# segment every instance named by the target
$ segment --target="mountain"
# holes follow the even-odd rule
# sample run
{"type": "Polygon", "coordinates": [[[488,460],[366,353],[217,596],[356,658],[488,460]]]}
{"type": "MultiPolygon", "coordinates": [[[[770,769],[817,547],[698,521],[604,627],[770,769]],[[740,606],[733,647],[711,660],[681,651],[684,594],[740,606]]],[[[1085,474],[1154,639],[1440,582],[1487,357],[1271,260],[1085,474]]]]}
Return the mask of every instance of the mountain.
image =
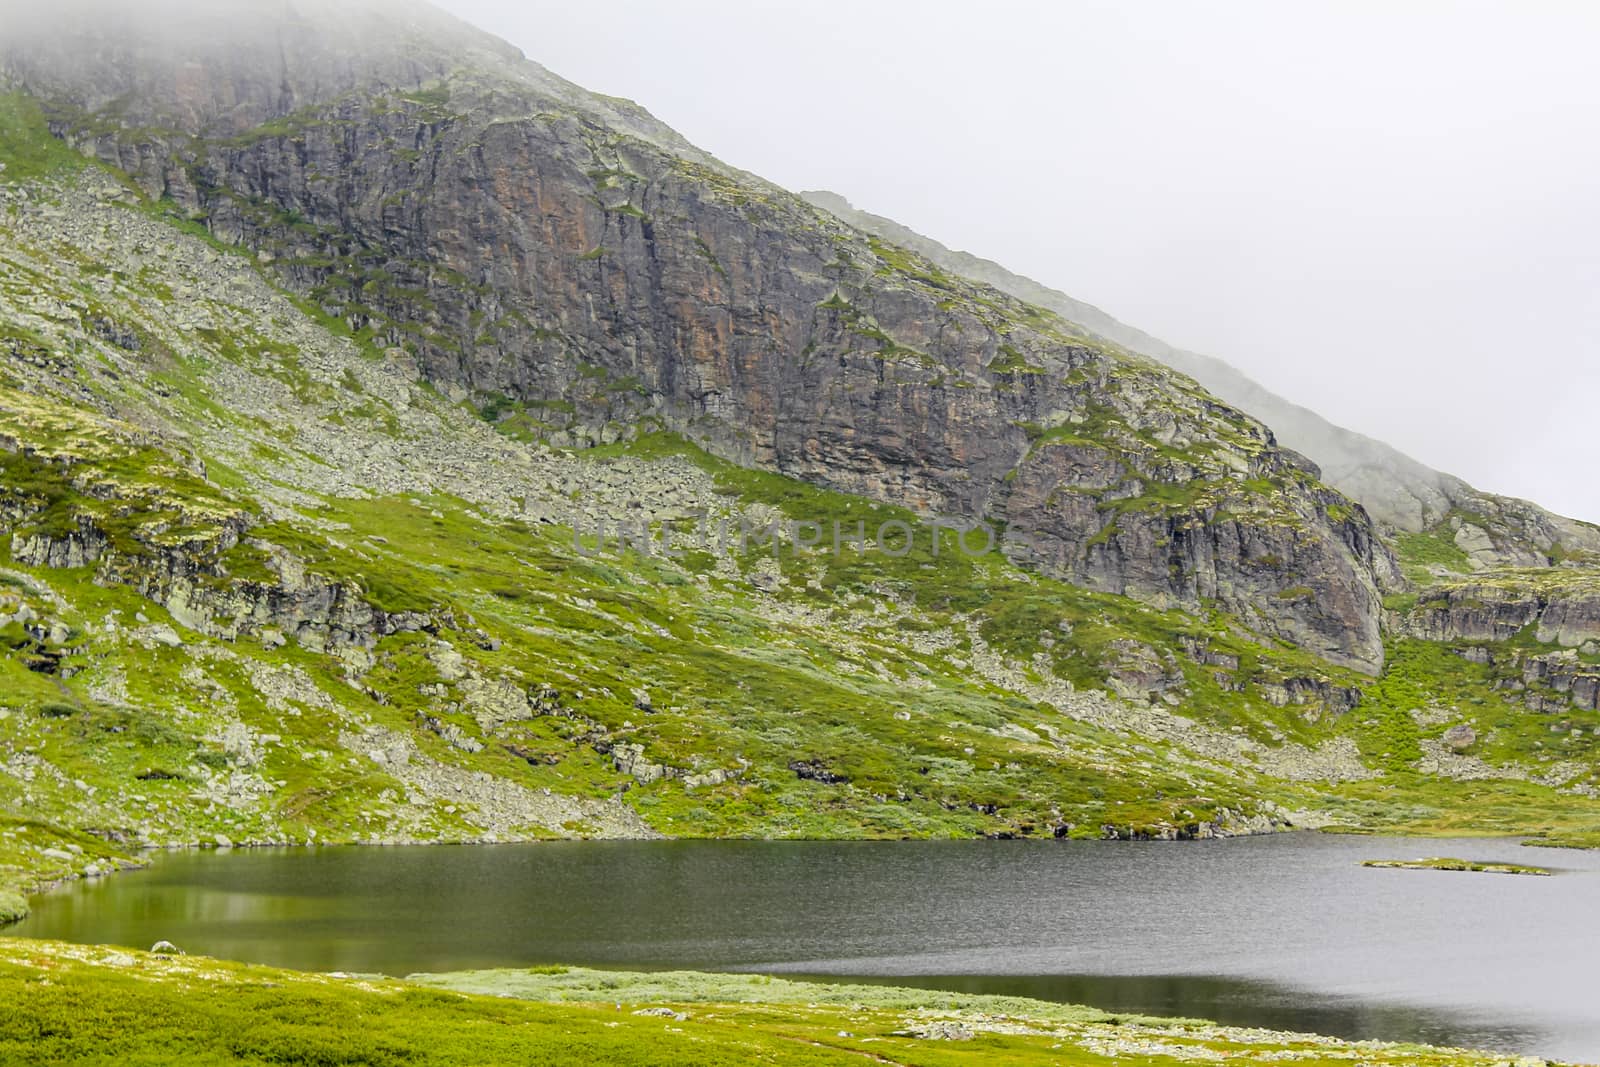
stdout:
{"type": "Polygon", "coordinates": [[[8,7],[0,48],[0,546],[0,802],[0,875],[14,885],[128,863],[138,848],[220,842],[519,839],[554,836],[1205,836],[1302,826],[1581,830],[1594,823],[1600,614],[1584,532],[1558,525],[1513,568],[1506,547],[1532,538],[1504,512],[1453,510],[1417,532],[1386,530],[1263,424],[1069,305],[1046,307],[706,156],[634,104],[582,91],[468,26],[422,5],[233,3],[8,7]]]}
{"type": "Polygon", "coordinates": [[[1487,538],[1472,547],[1484,565],[1549,566],[1567,550],[1600,551],[1600,528],[1553,514],[1528,502],[1480,492],[1458,478],[1431,469],[1390,446],[1333,424],[1314,412],[1274,394],[1222,360],[1172,346],[1118,320],[1102,310],[970,253],[955,251],[888,218],[857,209],[836,193],[810,190],[801,194],[811,203],[862,230],[921,255],[944,270],[990,285],[1019,299],[1052,311],[1098,336],[1187,374],[1211,393],[1271,426],[1281,443],[1313,460],[1325,481],[1362,505],[1374,519],[1398,532],[1415,534],[1436,529],[1461,514],[1477,517],[1487,538]]]}
{"type": "Polygon", "coordinates": [[[135,54],[76,85],[71,56],[140,40],[143,12],[122,26],[96,21],[84,41],[52,32],[57,53],[28,43],[7,65],[70,142],[134,176],[149,195],[169,198],[221,239],[265,251],[280,277],[383,345],[410,345],[428,380],[487,402],[501,396],[579,440],[647,422],[685,435],[721,457],[951,517],[1002,523],[1044,568],[1089,587],[1191,606],[1213,599],[1267,631],[1371,672],[1380,666],[1379,587],[1394,571],[1365,517],[1276,445],[1267,430],[1179,379],[998,292],[942,273],[839,223],[786,192],[679,153],[640,111],[572,90],[535,66],[507,61],[473,32],[417,16],[403,31],[374,11],[374,27],[293,21],[283,42],[254,27],[206,29],[199,67],[165,70],[135,54]],[[361,65],[343,64],[325,41],[371,41],[361,65]],[[564,420],[547,418],[562,403],[578,403],[564,420]],[[116,123],[105,123],[104,102],[115,101],[116,123]],[[582,385],[608,382],[596,398],[582,385]]]}

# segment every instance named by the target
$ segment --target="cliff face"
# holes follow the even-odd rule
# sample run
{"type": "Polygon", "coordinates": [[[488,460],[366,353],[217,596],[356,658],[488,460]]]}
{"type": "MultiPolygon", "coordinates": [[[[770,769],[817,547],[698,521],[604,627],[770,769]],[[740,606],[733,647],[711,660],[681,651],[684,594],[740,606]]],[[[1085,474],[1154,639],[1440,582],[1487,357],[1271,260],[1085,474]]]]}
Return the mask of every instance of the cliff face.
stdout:
{"type": "Polygon", "coordinates": [[[1270,425],[1282,443],[1314,460],[1326,482],[1362,504],[1375,519],[1399,532],[1418,533],[1438,526],[1460,512],[1488,529],[1490,542],[1474,555],[1484,566],[1545,567],[1573,551],[1600,552],[1600,531],[1590,524],[1557,516],[1528,502],[1480,492],[1458,478],[1430,468],[1382,442],[1333,424],[1318,414],[1269,391],[1221,359],[1180,349],[1116,319],[1105,311],[978,256],[951,249],[888,218],[857,209],[841,196],[824,190],[801,193],[810,202],[858,228],[921,254],[946,270],[991,285],[1018,298],[1053,311],[1099,336],[1190,375],[1211,393],[1270,425]]]}
{"type": "Polygon", "coordinates": [[[1591,574],[1575,575],[1503,572],[1480,579],[1464,578],[1438,585],[1422,594],[1416,605],[1398,617],[1395,628],[1401,633],[1429,641],[1491,643],[1510,642],[1525,634],[1535,643],[1569,649],[1582,647],[1592,653],[1600,640],[1600,589],[1591,574]]]}
{"type": "MultiPolygon", "coordinates": [[[[559,443],[626,436],[643,424],[675,429],[726,458],[933,513],[1004,524],[1008,552],[1089,587],[1198,608],[1213,601],[1263,631],[1370,672],[1382,664],[1378,591],[1395,569],[1363,511],[1320,483],[1316,470],[1278,446],[1269,431],[1181,377],[1001,292],[952,275],[778,189],[706,159],[634,106],[588,95],[425,9],[409,9],[358,55],[333,51],[313,18],[241,35],[229,24],[203,42],[151,40],[139,27],[72,24],[49,50],[14,49],[5,61],[10,81],[42,96],[57,133],[182,205],[222,240],[255,248],[287,281],[357,331],[412,351],[426,376],[448,392],[523,413],[559,443]],[[119,58],[88,76],[60,57],[81,50],[86,35],[119,58]]],[[[342,9],[341,40],[361,35],[360,9],[342,9]]]]}

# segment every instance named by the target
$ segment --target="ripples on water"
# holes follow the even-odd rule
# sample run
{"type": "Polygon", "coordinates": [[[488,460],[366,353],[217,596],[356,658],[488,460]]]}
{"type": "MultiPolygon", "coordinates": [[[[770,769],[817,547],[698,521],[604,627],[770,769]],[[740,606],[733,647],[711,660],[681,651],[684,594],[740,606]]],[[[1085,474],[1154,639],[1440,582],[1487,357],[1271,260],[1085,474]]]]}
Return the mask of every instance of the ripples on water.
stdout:
{"type": "Polygon", "coordinates": [[[36,913],[12,934],[146,947],[162,937],[200,953],[302,969],[405,973],[554,962],[630,968],[756,970],[883,981],[1086,1003],[1116,1012],[1180,1015],[1346,1036],[1469,1045],[1600,1063],[1600,1013],[1593,996],[1600,935],[1591,916],[1600,898],[1600,855],[1526,848],[1512,842],[1381,839],[1298,834],[1207,843],[943,842],[939,843],[623,842],[386,849],[261,850],[165,855],[147,871],[69,887],[36,900],[36,913]],[[1427,855],[1536,863],[1561,870],[1556,878],[1364,869],[1360,860],[1427,855]]]}

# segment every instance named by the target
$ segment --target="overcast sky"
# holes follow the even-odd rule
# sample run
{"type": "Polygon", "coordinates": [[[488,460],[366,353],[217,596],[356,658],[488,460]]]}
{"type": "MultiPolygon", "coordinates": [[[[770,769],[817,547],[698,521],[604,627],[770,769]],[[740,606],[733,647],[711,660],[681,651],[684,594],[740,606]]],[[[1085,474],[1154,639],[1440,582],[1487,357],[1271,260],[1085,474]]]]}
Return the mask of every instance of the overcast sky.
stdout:
{"type": "Polygon", "coordinates": [[[590,89],[635,99],[715,156],[794,189],[825,188],[953,246],[995,259],[1178,345],[1222,357],[1287,397],[1480,485],[1600,522],[1600,60],[1600,2],[1212,2],[872,0],[608,0],[443,0],[444,6],[521,47],[530,57],[590,89]]]}

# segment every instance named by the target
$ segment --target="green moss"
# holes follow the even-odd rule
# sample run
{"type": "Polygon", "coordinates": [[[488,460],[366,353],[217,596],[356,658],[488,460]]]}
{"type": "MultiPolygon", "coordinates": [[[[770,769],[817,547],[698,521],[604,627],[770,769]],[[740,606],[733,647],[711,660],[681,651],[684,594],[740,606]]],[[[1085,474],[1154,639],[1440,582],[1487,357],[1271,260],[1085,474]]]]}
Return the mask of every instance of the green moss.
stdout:
{"type": "Polygon", "coordinates": [[[693,239],[697,251],[711,266],[715,271],[725,279],[728,277],[728,272],[709,246],[700,236],[696,235],[693,239]]]}
{"type": "Polygon", "coordinates": [[[1589,827],[1545,832],[1532,839],[1524,841],[1525,845],[1541,847],[1585,849],[1600,849],[1600,827],[1589,827]]]}
{"type": "Polygon", "coordinates": [[[78,170],[86,165],[85,160],[50,133],[48,123],[35,98],[18,91],[0,93],[0,171],[0,181],[11,183],[35,180],[78,170]]]}
{"type": "Polygon", "coordinates": [[[1019,350],[1007,344],[1003,344],[999,347],[997,356],[988,364],[988,369],[993,373],[1006,375],[1025,374],[1045,374],[1044,368],[1028,362],[1019,350]]]}
{"type": "Polygon", "coordinates": [[[879,276],[897,276],[912,279],[937,289],[949,290],[957,287],[955,281],[925,258],[874,237],[869,237],[869,244],[874,255],[883,263],[883,267],[877,272],[879,276]]]}
{"type": "Polygon", "coordinates": [[[1535,876],[1548,876],[1552,873],[1546,868],[1534,866],[1505,863],[1487,863],[1451,858],[1430,858],[1409,861],[1399,860],[1367,860],[1361,865],[1370,868],[1511,874],[1535,876]]]}
{"type": "Polygon", "coordinates": [[[619,214],[645,221],[649,221],[649,216],[641,209],[630,203],[625,202],[619,205],[609,206],[603,209],[609,214],[619,214]]]}
{"type": "Polygon", "coordinates": [[[430,111],[440,111],[447,106],[451,98],[451,92],[447,83],[440,83],[435,85],[402,93],[399,98],[430,111]]]}
{"type": "MultiPolygon", "coordinates": [[[[430,584],[424,575],[375,553],[360,556],[348,549],[342,549],[327,540],[284,523],[272,523],[251,529],[251,539],[285,548],[313,571],[335,581],[348,582],[360,589],[372,605],[390,614],[407,612],[426,613],[437,607],[437,600],[426,592],[430,584]]],[[[228,556],[229,565],[250,574],[253,549],[246,545],[228,556]]],[[[388,505],[397,511],[409,510],[409,505],[393,502],[388,505]]]]}
{"type": "Polygon", "coordinates": [[[1414,593],[1406,593],[1404,594],[1391,594],[1385,597],[1383,603],[1385,610],[1402,614],[1407,614],[1415,608],[1419,602],[1419,595],[1414,593]]]}
{"type": "Polygon", "coordinates": [[[1453,532],[1446,520],[1421,533],[1398,533],[1395,538],[1395,548],[1405,573],[1414,581],[1426,583],[1433,580],[1431,568],[1438,567],[1461,574],[1471,574],[1473,569],[1469,556],[1455,544],[1453,532]]]}

